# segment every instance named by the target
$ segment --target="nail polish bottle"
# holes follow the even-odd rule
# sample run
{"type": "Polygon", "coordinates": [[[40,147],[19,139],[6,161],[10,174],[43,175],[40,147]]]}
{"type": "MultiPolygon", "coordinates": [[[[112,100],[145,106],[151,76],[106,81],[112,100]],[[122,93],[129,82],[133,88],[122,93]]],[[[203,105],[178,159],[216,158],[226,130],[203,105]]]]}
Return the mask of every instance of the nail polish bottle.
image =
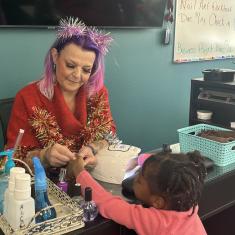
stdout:
{"type": "Polygon", "coordinates": [[[83,205],[84,201],[84,199],[81,194],[81,185],[78,183],[77,182],[74,186],[73,195],[72,199],[77,202],[78,205],[81,206],[83,205]]]}
{"type": "Polygon", "coordinates": [[[90,187],[86,187],[85,190],[85,200],[82,206],[84,214],[83,219],[85,222],[92,221],[97,217],[98,213],[98,209],[95,203],[92,199],[92,189],[90,187]]]}
{"type": "Polygon", "coordinates": [[[59,182],[57,184],[58,187],[63,191],[67,193],[68,189],[68,181],[67,183],[65,179],[66,173],[66,168],[61,168],[60,171],[59,178],[59,182]]]}

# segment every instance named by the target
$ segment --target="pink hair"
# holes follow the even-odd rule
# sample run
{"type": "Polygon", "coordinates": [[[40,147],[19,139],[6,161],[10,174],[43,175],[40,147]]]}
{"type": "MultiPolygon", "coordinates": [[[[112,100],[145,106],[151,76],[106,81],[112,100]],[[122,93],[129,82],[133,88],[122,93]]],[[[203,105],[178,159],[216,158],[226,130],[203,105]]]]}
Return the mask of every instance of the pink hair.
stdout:
{"type": "Polygon", "coordinates": [[[87,90],[88,97],[99,91],[104,85],[104,56],[108,51],[108,47],[112,40],[111,36],[109,34],[105,34],[99,31],[95,28],[89,28],[77,18],[70,17],[60,21],[60,25],[58,31],[57,39],[53,44],[47,54],[44,63],[44,73],[41,80],[38,83],[39,89],[42,94],[51,100],[54,94],[54,85],[56,81],[54,64],[51,53],[51,49],[54,48],[56,49],[58,53],[65,47],[70,44],[73,43],[79,46],[85,50],[92,51],[94,52],[96,56],[91,73],[91,75],[85,87],[87,90]]]}
{"type": "MultiPolygon", "coordinates": [[[[38,82],[38,86],[41,93],[46,97],[51,100],[53,98],[54,92],[54,87],[56,80],[55,76],[54,65],[51,53],[51,48],[53,48],[55,43],[53,45],[48,52],[45,58],[44,65],[44,73],[41,80],[38,82]]],[[[104,83],[104,58],[103,54],[94,49],[96,56],[96,58],[93,66],[92,73],[89,79],[87,84],[85,86],[87,90],[88,97],[89,97],[100,90],[103,87],[104,83]]],[[[70,43],[74,42],[74,40],[70,40],[66,43],[63,43],[63,48],[70,43]]],[[[92,49],[87,49],[90,50],[92,49]]]]}

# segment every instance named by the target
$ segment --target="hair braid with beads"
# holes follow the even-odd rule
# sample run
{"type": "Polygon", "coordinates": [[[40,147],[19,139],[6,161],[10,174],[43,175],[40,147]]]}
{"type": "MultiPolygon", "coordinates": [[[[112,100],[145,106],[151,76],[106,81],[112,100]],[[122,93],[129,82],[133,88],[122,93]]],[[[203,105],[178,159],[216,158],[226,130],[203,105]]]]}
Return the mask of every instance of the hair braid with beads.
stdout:
{"type": "Polygon", "coordinates": [[[150,190],[152,194],[157,194],[162,196],[166,201],[170,210],[181,211],[186,211],[193,207],[193,212],[198,203],[200,199],[204,182],[204,179],[206,175],[206,171],[205,167],[203,163],[204,159],[197,150],[187,154],[179,153],[181,154],[166,153],[162,152],[151,156],[145,162],[142,169],[142,173],[149,185],[150,190]]]}

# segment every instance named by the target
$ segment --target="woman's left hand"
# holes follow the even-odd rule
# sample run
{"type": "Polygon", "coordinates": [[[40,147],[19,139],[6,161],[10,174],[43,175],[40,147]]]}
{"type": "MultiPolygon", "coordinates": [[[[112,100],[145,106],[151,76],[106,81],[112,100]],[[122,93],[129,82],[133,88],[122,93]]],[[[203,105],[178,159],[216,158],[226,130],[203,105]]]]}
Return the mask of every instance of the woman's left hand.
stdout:
{"type": "Polygon", "coordinates": [[[87,146],[84,146],[79,150],[78,155],[84,159],[85,166],[93,168],[97,165],[97,159],[94,155],[91,148],[87,146]]]}

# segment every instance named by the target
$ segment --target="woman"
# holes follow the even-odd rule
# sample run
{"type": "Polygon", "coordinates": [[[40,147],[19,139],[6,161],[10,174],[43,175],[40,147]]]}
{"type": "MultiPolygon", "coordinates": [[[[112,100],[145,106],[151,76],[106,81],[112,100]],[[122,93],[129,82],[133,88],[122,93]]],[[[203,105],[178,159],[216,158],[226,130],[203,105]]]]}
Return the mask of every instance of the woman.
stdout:
{"type": "Polygon", "coordinates": [[[77,19],[69,18],[61,21],[58,30],[57,38],[47,54],[45,59],[44,74],[41,80],[30,84],[25,87],[17,93],[9,122],[7,134],[7,148],[13,147],[19,128],[24,129],[25,133],[22,140],[20,150],[16,153],[15,157],[20,158],[31,165],[31,160],[32,156],[38,155],[45,167],[63,167],[71,160],[75,158],[75,152],[82,156],[85,160],[87,165],[94,165],[96,161],[94,154],[108,142],[104,139],[111,133],[115,133],[115,125],[113,121],[110,109],[107,90],[103,83],[104,77],[104,69],[103,58],[107,51],[108,46],[112,40],[108,34],[103,34],[95,29],[86,27],[82,22],[77,19]]]}

